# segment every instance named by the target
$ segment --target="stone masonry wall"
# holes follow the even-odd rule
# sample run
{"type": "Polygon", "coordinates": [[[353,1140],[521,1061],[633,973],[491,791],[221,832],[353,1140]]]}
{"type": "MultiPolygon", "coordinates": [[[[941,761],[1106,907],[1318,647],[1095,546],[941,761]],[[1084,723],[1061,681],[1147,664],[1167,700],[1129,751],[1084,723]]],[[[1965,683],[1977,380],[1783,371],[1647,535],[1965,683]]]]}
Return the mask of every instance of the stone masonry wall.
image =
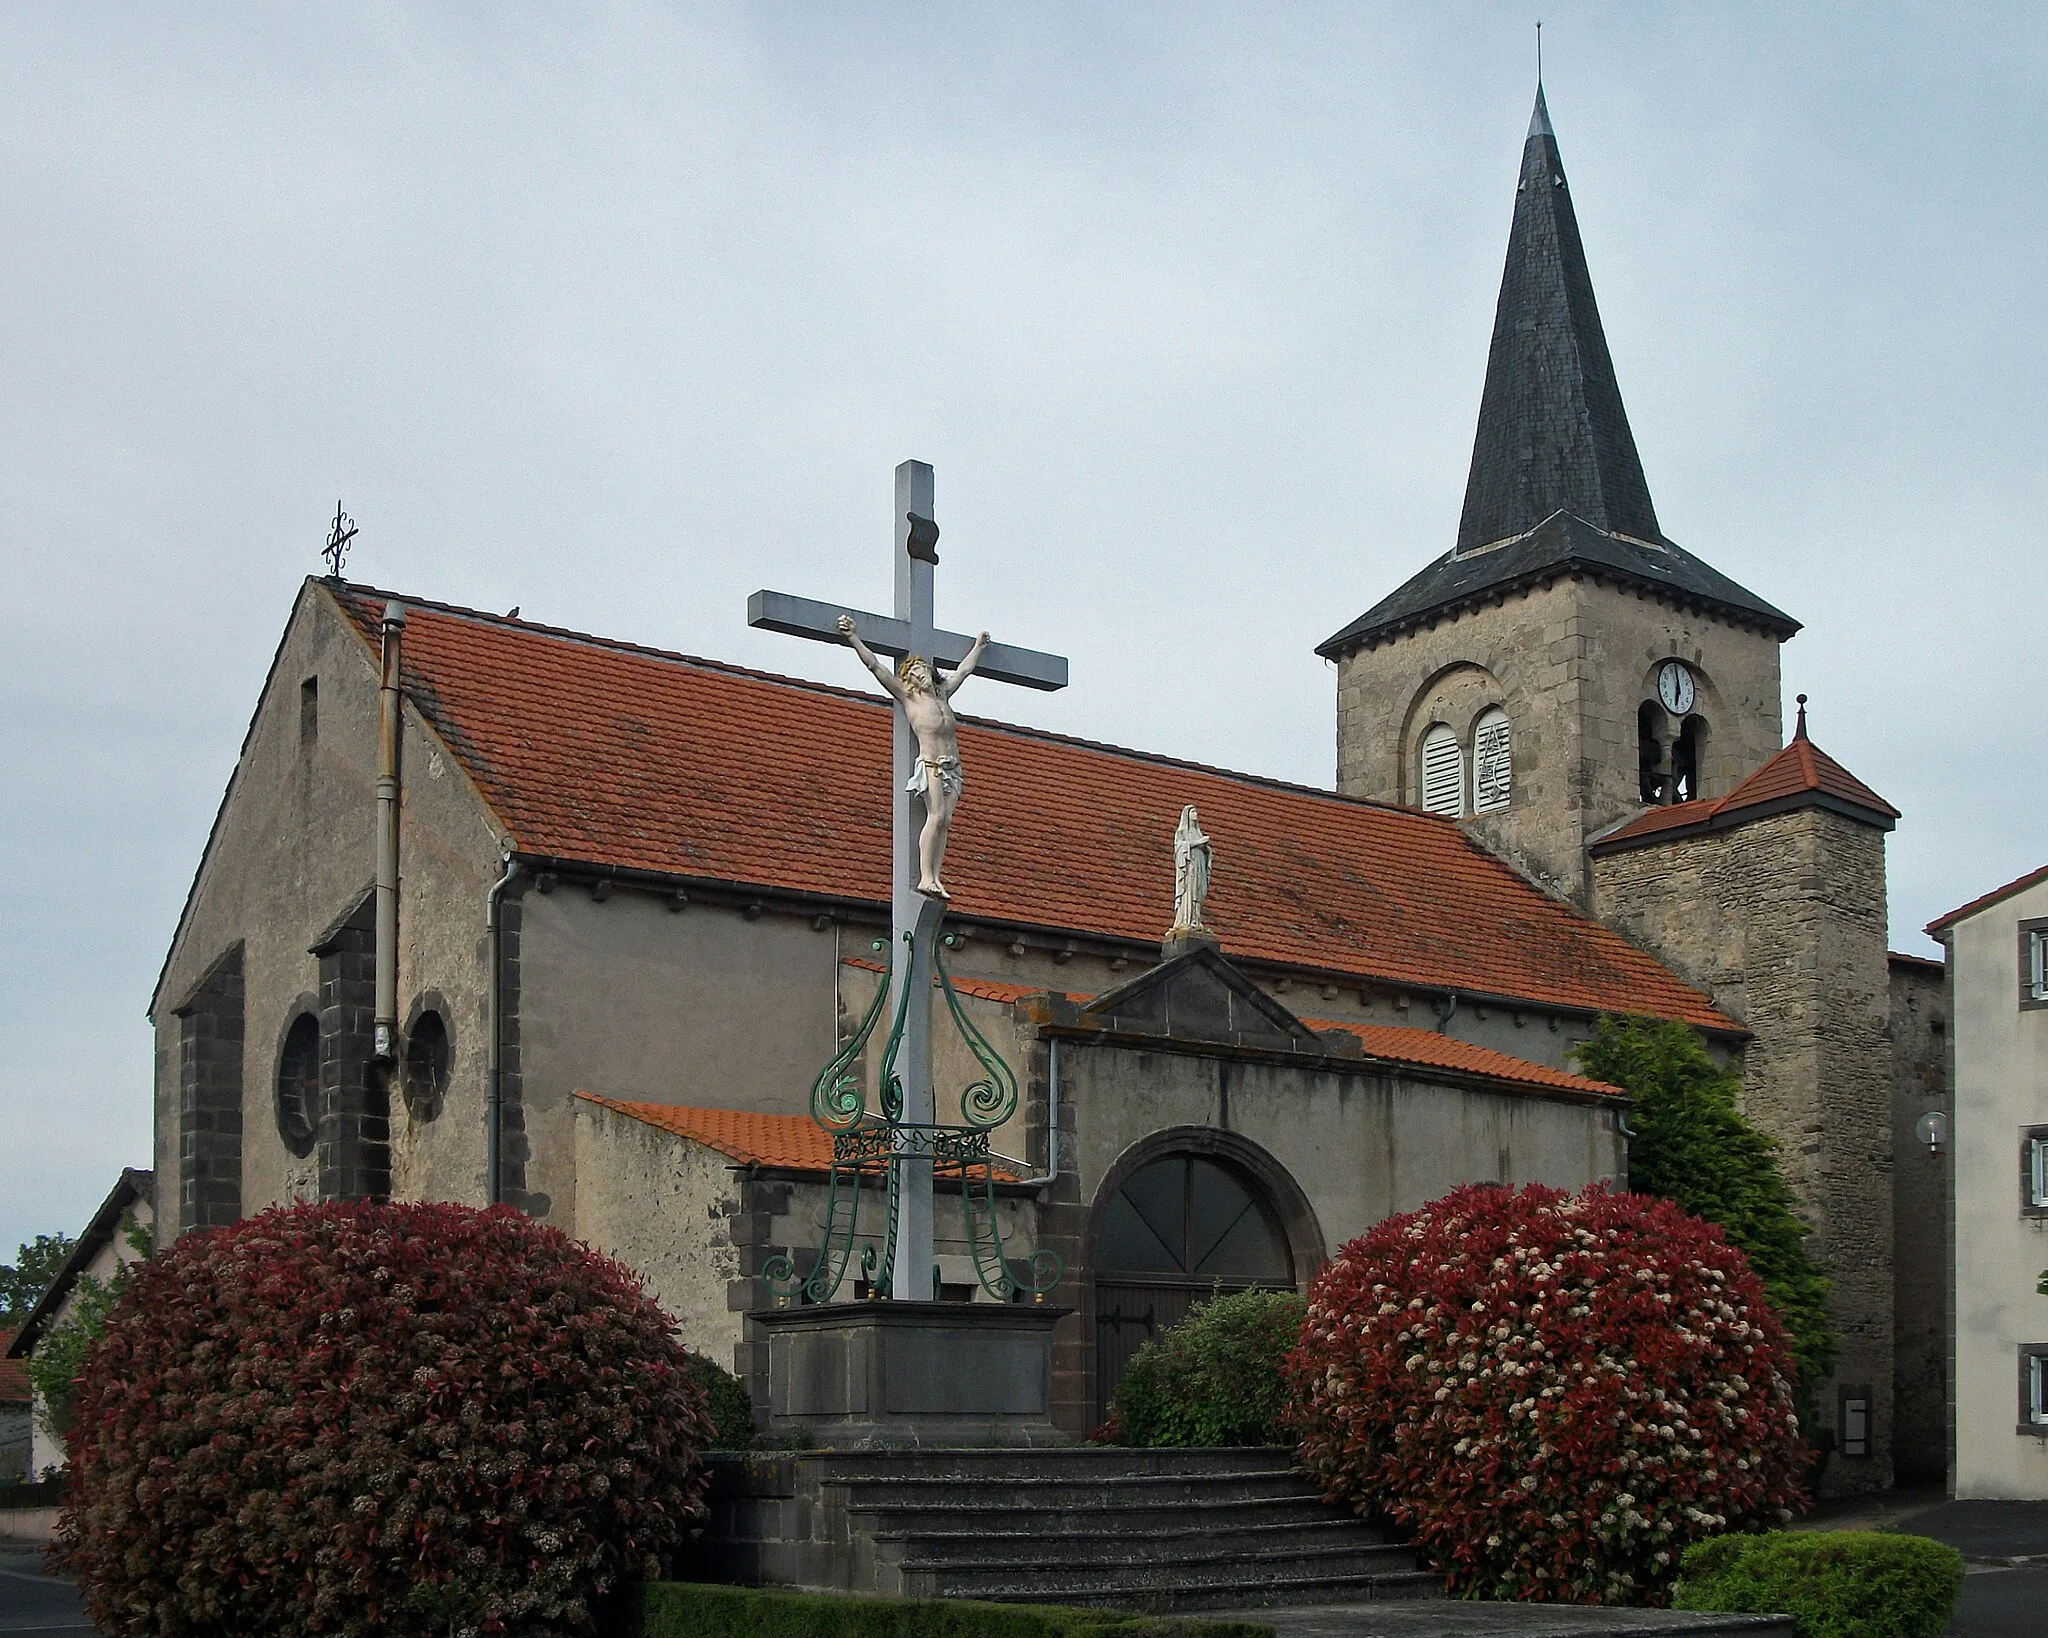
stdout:
{"type": "Polygon", "coordinates": [[[1583,580],[1561,580],[1353,653],[1339,662],[1337,788],[1351,796],[1416,805],[1416,747],[1430,720],[1447,720],[1465,740],[1469,776],[1471,704],[1455,686],[1461,672],[1491,678],[1510,719],[1514,797],[1508,812],[1470,821],[1474,834],[1539,885],[1582,904],[1588,887],[1583,848],[1591,837],[1640,809],[1636,711],[1655,696],[1654,673],[1664,659],[1681,658],[1693,669],[1699,689],[1696,711],[1709,724],[1704,794],[1723,795],[1781,745],[1777,640],[1640,594],[1583,580]]]}
{"type": "Polygon", "coordinates": [[[241,1216],[242,1196],[244,1000],[244,948],[239,941],[215,962],[196,989],[174,1012],[178,1041],[178,1212],[176,1226],[179,1230],[232,1224],[241,1216]]]}
{"type": "Polygon", "coordinates": [[[1807,1245],[1833,1281],[1833,1312],[1842,1343],[1837,1372],[1816,1396],[1821,1428],[1836,1431],[1842,1392],[1867,1390],[1871,1403],[1870,1455],[1832,1460],[1823,1481],[1830,1494],[1882,1488],[1891,1483],[1893,1366],[1892,1063],[1883,832],[1820,808],[1769,815],[1729,830],[1593,860],[1593,914],[1655,954],[1754,1032],[1744,1058],[1744,1106],[1748,1117],[1780,1143],[1786,1172],[1811,1230],[1807,1245]]]}
{"type": "Polygon", "coordinates": [[[1894,1349],[1894,1472],[1898,1484],[1943,1484],[1948,1468],[1946,1423],[1951,1269],[1948,1227],[1950,1220],[1948,1153],[1931,1154],[1915,1131],[1921,1116],[1936,1111],[1955,1119],[1946,1066],[1948,1031],[1946,975],[1940,964],[1893,957],[1890,963],[1889,1030],[1893,1054],[1894,1349]]]}

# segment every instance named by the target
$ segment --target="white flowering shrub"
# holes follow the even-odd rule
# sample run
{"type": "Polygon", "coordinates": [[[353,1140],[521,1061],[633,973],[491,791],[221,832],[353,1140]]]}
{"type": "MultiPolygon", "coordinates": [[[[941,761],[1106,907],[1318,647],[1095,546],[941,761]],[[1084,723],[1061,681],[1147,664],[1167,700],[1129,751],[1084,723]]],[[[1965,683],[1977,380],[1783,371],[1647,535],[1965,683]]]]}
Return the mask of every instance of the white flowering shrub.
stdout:
{"type": "Polygon", "coordinates": [[[1666,1602],[1685,1545],[1721,1531],[1777,1526],[1805,1505],[1787,1337],[1747,1262],[1716,1227],[1650,1196],[1486,1185],[1464,1187],[1419,1211],[1388,1219],[1341,1250],[1312,1286],[1301,1342],[1287,1360],[1302,1465],[1334,1499],[1395,1523],[1430,1553],[1453,1591],[1484,1597],[1623,1603],[1666,1602]]]}

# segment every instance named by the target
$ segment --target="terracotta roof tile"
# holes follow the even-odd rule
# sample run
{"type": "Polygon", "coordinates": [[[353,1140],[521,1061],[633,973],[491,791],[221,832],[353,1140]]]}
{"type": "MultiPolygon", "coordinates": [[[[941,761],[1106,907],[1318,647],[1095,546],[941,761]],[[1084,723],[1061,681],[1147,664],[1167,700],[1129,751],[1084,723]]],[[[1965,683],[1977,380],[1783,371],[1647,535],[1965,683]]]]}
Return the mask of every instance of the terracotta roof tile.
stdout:
{"type": "MultiPolygon", "coordinates": [[[[580,1089],[574,1096],[713,1149],[743,1164],[826,1174],[833,1165],[832,1136],[807,1114],[777,1114],[614,1099],[580,1089]]],[[[998,1163],[993,1170],[998,1180],[1015,1180],[1016,1172],[998,1163]]]]}
{"type": "MultiPolygon", "coordinates": [[[[1590,1010],[1657,1014],[1728,1032],[1739,1027],[1655,961],[1569,906],[1541,894],[1445,820],[1403,809],[977,719],[964,719],[961,737],[968,778],[947,862],[959,914],[1131,941],[1156,942],[1172,920],[1171,834],[1183,805],[1198,805],[1218,859],[1207,915],[1233,957],[1590,1010]]],[[[522,853],[885,904],[889,837],[889,712],[873,697],[404,598],[408,606],[404,677],[411,698],[459,757],[522,853]]],[[[334,592],[371,649],[385,593],[346,586],[334,592]]]]}
{"type": "Polygon", "coordinates": [[[1318,1020],[1303,1020],[1318,1030],[1342,1029],[1358,1038],[1368,1056],[1402,1064],[1447,1069],[1490,1077],[1518,1084],[1623,1099],[1628,1095],[1615,1086],[1539,1064],[1478,1045],[1454,1040],[1432,1031],[1406,1026],[1388,1026],[1318,1020]]]}
{"type": "MultiPolygon", "coordinates": [[[[1029,996],[1047,993],[1046,986],[952,975],[952,982],[956,991],[962,995],[999,1003],[1012,1003],[1029,996]]],[[[858,957],[844,957],[842,966],[879,975],[886,970],[880,963],[858,957]]],[[[1069,999],[1081,1000],[1086,997],[1070,995],[1069,999]]]]}
{"type": "Polygon", "coordinates": [[[1951,911],[1929,923],[1925,929],[1930,936],[2016,892],[2022,891],[2048,879],[2048,865],[2044,865],[1951,911]]]}
{"type": "Polygon", "coordinates": [[[1899,811],[1800,733],[1722,798],[1652,808],[1628,824],[1599,839],[1595,848],[1633,841],[1679,828],[1713,828],[1744,812],[1808,795],[1830,798],[1880,818],[1897,821],[1899,811]]]}

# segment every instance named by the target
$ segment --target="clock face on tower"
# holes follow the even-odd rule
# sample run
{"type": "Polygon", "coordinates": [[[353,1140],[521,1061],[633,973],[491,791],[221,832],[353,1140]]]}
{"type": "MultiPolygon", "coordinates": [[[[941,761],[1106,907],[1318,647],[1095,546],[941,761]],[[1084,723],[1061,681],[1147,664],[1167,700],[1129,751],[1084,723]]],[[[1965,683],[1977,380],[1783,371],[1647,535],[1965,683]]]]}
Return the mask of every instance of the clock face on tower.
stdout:
{"type": "Polygon", "coordinates": [[[1657,690],[1660,701],[1668,711],[1677,716],[1683,716],[1691,711],[1695,698],[1695,686],[1693,676],[1685,664],[1676,660],[1668,660],[1660,666],[1657,676],[1657,690]]]}

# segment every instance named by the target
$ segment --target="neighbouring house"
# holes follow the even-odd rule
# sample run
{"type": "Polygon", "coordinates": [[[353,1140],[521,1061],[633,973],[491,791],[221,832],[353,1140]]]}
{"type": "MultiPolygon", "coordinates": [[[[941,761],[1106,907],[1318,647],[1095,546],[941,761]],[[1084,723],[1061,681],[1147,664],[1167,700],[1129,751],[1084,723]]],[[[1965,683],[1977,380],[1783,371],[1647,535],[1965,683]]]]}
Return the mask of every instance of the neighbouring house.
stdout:
{"type": "Polygon", "coordinates": [[[1949,1234],[1954,1268],[1953,1489],[1957,1497],[2048,1499],[2048,1297],[2039,1288],[2048,1273],[2048,865],[1939,918],[1927,930],[1946,947],[1951,1019],[1953,1216],[1949,1234]]]}
{"type": "Polygon", "coordinates": [[[0,1486],[19,1484],[26,1480],[30,1472],[32,1437],[32,1395],[25,1361],[9,1354],[18,1328],[0,1331],[0,1486]]]}
{"type": "MultiPolygon", "coordinates": [[[[1013,1263],[1060,1256],[1053,1416],[1073,1434],[1095,1425],[1131,1351],[1216,1286],[1301,1285],[1342,1241],[1463,1181],[1626,1184],[1625,1099],[1574,1071],[1571,1050],[1605,1013],[1681,1019],[1742,1071],[1748,1114],[1778,1140],[1834,1292],[1842,1363],[1817,1393],[1833,1491],[1880,1488],[1927,1458],[1948,1303],[1941,1270],[1895,1264],[1894,1219],[1926,1181],[1896,1165],[1898,1112],[1938,1086],[1943,1005],[1932,970],[1886,952],[1885,840],[1900,814],[1783,717],[1778,652],[1799,624],[1662,534],[1615,382],[1556,142],[1540,98],[1525,146],[1462,523],[1453,548],[1319,646],[1336,667],[1336,789],[1316,789],[979,719],[960,731],[967,780],[949,852],[951,975],[961,1014],[1018,1076],[984,1208],[1013,1263]],[[1173,919],[1175,822],[1191,804],[1215,847],[1208,947],[1162,949],[1173,919]]],[[[288,1201],[362,1197],[509,1202],[631,1261],[697,1344],[760,1384],[765,1353],[747,1316],[777,1300],[765,1273],[781,1257],[806,1268],[844,1210],[856,1241],[872,1239],[872,1196],[836,1195],[810,1089],[867,1020],[889,922],[890,713],[875,697],[332,579],[307,580],[290,614],[156,986],[156,1151],[167,1237],[288,1201]],[[380,708],[397,713],[387,787],[402,792],[394,935],[380,952],[374,892],[380,708]],[[397,987],[390,1041],[378,1041],[374,997],[380,953],[397,987]]],[[[937,1295],[984,1300],[959,1189],[939,1200],[937,1295]]],[[[940,1092],[956,1097],[980,1070],[942,1027],[940,1092]]],[[[872,1100],[882,1048],[876,1036],[844,1065],[872,1100]]],[[[1304,610],[1304,641],[1343,615],[1304,610]]]]}
{"type": "MultiPolygon", "coordinates": [[[[155,1176],[150,1170],[124,1169],[112,1190],[91,1218],[45,1293],[6,1344],[0,1370],[19,1370],[26,1379],[25,1361],[32,1356],[40,1340],[70,1315],[81,1278],[106,1283],[121,1265],[139,1260],[144,1254],[136,1239],[146,1240],[155,1225],[155,1176]]],[[[63,1444],[37,1401],[31,1417],[27,1472],[32,1478],[64,1466],[63,1444]]]]}

